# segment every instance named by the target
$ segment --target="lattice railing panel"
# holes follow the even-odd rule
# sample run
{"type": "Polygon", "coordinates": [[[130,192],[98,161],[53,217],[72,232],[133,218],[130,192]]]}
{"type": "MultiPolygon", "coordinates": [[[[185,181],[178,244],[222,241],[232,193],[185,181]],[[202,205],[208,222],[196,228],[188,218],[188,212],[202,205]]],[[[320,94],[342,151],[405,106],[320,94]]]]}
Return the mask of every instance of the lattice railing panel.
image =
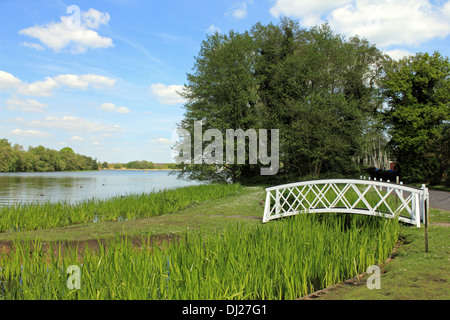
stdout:
{"type": "Polygon", "coordinates": [[[332,179],[334,180],[318,180],[285,185],[267,188],[266,203],[264,217],[264,222],[284,216],[307,212],[344,212],[373,215],[383,215],[387,217],[396,217],[408,223],[419,225],[425,209],[425,200],[428,200],[428,192],[426,188],[419,189],[383,182],[359,180],[332,179]]]}

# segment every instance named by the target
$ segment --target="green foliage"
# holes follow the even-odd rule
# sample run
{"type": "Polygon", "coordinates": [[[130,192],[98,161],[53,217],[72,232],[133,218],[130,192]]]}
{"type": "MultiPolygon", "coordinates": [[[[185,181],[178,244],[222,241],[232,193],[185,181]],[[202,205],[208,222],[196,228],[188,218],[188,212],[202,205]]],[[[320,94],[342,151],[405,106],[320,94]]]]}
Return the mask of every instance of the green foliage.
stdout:
{"type": "MultiPolygon", "coordinates": [[[[250,128],[256,128],[255,107],[257,97],[256,92],[256,82],[253,74],[255,51],[251,35],[247,32],[241,34],[231,31],[228,35],[216,33],[210,36],[203,42],[199,55],[195,60],[194,72],[187,75],[188,82],[187,89],[184,94],[188,101],[185,106],[186,114],[180,126],[190,132],[192,139],[194,138],[193,129],[194,121],[203,120],[203,129],[215,128],[225,133],[225,129],[236,129],[240,128],[245,131],[250,128]]],[[[225,166],[224,170],[216,170],[219,168],[202,165],[187,165],[181,166],[180,176],[195,179],[213,181],[241,181],[240,177],[243,172],[241,165],[231,164],[225,166]]],[[[226,147],[226,142],[224,138],[224,150],[226,147]]],[[[248,151],[245,155],[248,159],[248,151]]]]}
{"type": "Polygon", "coordinates": [[[76,154],[72,149],[67,147],[62,149],[59,151],[43,147],[44,146],[31,147],[26,151],[23,150],[22,146],[15,144],[12,148],[7,139],[0,139],[0,172],[38,172],[61,171],[90,170],[97,170],[99,165],[96,160],[84,155],[76,154]]]}
{"type": "Polygon", "coordinates": [[[422,53],[398,61],[392,61],[387,64],[385,76],[383,80],[384,93],[388,101],[389,106],[385,113],[385,122],[388,127],[391,138],[389,145],[395,158],[398,170],[404,181],[422,181],[432,179],[437,173],[442,175],[448,167],[448,158],[444,159],[448,155],[448,151],[436,149],[448,138],[444,132],[444,123],[450,119],[450,62],[436,51],[433,55],[422,53]]]}
{"type": "Polygon", "coordinates": [[[105,200],[93,199],[79,203],[73,204],[63,201],[52,203],[19,204],[0,208],[0,232],[22,231],[53,228],[94,221],[99,222],[137,219],[151,217],[178,211],[193,203],[220,198],[239,191],[241,186],[237,184],[219,185],[202,185],[163,190],[146,194],[131,194],[123,197],[118,196],[105,200]]]}
{"type": "Polygon", "coordinates": [[[164,164],[163,168],[166,169],[176,169],[177,167],[177,165],[173,163],[166,163],[168,164],[164,164]]]}
{"type": "Polygon", "coordinates": [[[435,167],[431,181],[432,184],[440,184],[443,182],[448,186],[450,186],[450,123],[446,122],[441,126],[441,130],[435,138],[429,142],[430,148],[428,155],[433,158],[435,167]]]}
{"type": "Polygon", "coordinates": [[[125,163],[125,168],[130,169],[154,169],[155,167],[153,163],[145,160],[141,161],[132,161],[126,164],[125,163]]]}
{"type": "MultiPolygon", "coordinates": [[[[348,39],[332,32],[328,25],[302,30],[295,21],[283,19],[279,25],[270,24],[266,26],[259,23],[253,26],[250,32],[209,35],[203,43],[192,74],[188,74],[188,81],[184,95],[187,100],[185,117],[179,127],[189,130],[193,139],[193,121],[203,120],[203,130],[214,128],[225,133],[225,129],[280,129],[280,154],[282,166],[279,174],[286,176],[318,176],[324,173],[353,174],[359,171],[355,158],[361,155],[366,130],[376,122],[376,116],[381,104],[377,87],[383,64],[384,57],[380,51],[366,41],[355,37],[348,39]]],[[[180,177],[217,181],[237,181],[244,182],[259,172],[260,164],[252,165],[248,164],[236,165],[219,164],[215,166],[201,165],[181,165],[180,177]]]]}
{"type": "Polygon", "coordinates": [[[123,165],[119,163],[115,163],[117,164],[113,164],[113,169],[122,169],[123,167],[123,165]]]}
{"type": "MultiPolygon", "coordinates": [[[[356,171],[353,159],[359,152],[364,128],[369,124],[367,120],[375,114],[377,106],[375,85],[379,74],[383,57],[377,49],[366,42],[355,37],[348,40],[341,36],[333,33],[327,25],[306,30],[301,30],[290,21],[284,21],[279,31],[269,41],[265,41],[257,71],[261,80],[260,93],[262,97],[262,108],[266,127],[279,127],[282,140],[281,150],[285,171],[300,176],[309,175],[318,176],[324,172],[329,172],[349,174],[356,171]]],[[[264,37],[268,30],[277,30],[274,26],[264,27],[258,25],[259,38],[264,37]]]]}
{"type": "Polygon", "coordinates": [[[78,260],[76,249],[67,248],[64,255],[53,254],[46,256],[41,241],[15,242],[15,254],[0,256],[0,299],[85,299],[108,300],[112,299],[147,300],[220,300],[224,299],[277,300],[291,300],[350,278],[366,271],[368,266],[383,263],[388,257],[397,241],[399,226],[396,220],[386,220],[381,218],[331,214],[327,215],[303,215],[266,224],[249,225],[242,222],[230,225],[220,234],[215,234],[185,231],[180,238],[158,246],[144,238],[142,247],[137,247],[127,238],[117,238],[104,246],[100,243],[98,252],[93,252],[87,245],[81,252],[83,260],[78,260]],[[70,265],[80,265],[81,289],[68,289],[66,269],[70,265]]]}

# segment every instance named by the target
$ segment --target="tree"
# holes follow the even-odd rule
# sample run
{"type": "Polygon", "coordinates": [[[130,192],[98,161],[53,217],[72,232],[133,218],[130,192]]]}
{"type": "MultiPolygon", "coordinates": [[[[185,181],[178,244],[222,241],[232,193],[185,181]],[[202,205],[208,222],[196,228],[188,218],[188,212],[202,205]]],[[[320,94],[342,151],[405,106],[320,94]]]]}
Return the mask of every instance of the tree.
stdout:
{"type": "Polygon", "coordinates": [[[381,72],[383,57],[380,51],[366,41],[355,37],[348,40],[332,31],[327,24],[307,30],[302,30],[290,20],[283,20],[281,27],[277,28],[271,25],[265,27],[257,26],[256,35],[268,41],[262,41],[262,47],[257,66],[257,75],[261,82],[259,89],[267,126],[280,127],[284,169],[286,174],[296,176],[310,175],[316,177],[325,172],[347,174],[354,172],[357,168],[353,159],[360,153],[364,129],[370,126],[381,103],[378,98],[376,84],[381,72]]]}
{"type": "Polygon", "coordinates": [[[10,143],[7,139],[0,139],[0,172],[7,172],[12,171],[16,168],[17,157],[10,143]]]}
{"type": "MultiPolygon", "coordinates": [[[[187,75],[188,82],[182,95],[187,99],[185,117],[178,127],[189,132],[194,140],[194,121],[203,121],[202,126],[203,132],[208,129],[213,128],[223,132],[227,129],[241,129],[245,131],[250,128],[255,128],[256,124],[253,112],[257,97],[255,77],[252,70],[254,66],[255,52],[253,40],[248,32],[238,33],[231,31],[228,35],[216,33],[208,36],[207,40],[203,41],[199,56],[195,59],[194,72],[187,75]]],[[[237,160],[232,164],[226,164],[224,159],[215,166],[205,164],[181,165],[181,170],[178,175],[183,178],[200,180],[221,181],[239,181],[250,169],[248,164],[237,164],[237,160]]],[[[210,142],[204,142],[205,147],[210,142]]],[[[194,148],[194,141],[191,146],[194,148]]]]}
{"type": "Polygon", "coordinates": [[[396,168],[405,181],[419,181],[430,180],[436,172],[439,165],[436,160],[432,142],[438,140],[444,128],[444,123],[450,119],[450,64],[448,59],[436,52],[431,55],[427,53],[421,53],[397,61],[390,61],[387,65],[383,84],[384,94],[387,99],[388,107],[384,113],[384,121],[388,127],[391,138],[389,144],[396,161],[396,168]]]}
{"type": "Polygon", "coordinates": [[[96,159],[82,155],[76,154],[69,146],[58,151],[41,146],[35,147],[29,147],[27,151],[24,151],[23,147],[17,144],[12,147],[10,142],[6,139],[0,139],[0,172],[37,172],[81,170],[98,170],[99,165],[96,159]]]}
{"type": "MultiPolygon", "coordinates": [[[[366,41],[355,37],[348,39],[333,32],[327,24],[309,30],[300,28],[297,22],[283,17],[280,24],[254,25],[250,32],[209,35],[203,43],[199,54],[196,58],[192,74],[188,74],[188,82],[185,87],[184,96],[187,100],[185,117],[179,127],[185,129],[193,136],[193,122],[202,120],[203,131],[213,128],[223,132],[227,129],[280,129],[280,159],[283,167],[280,173],[285,176],[295,178],[308,175],[316,177],[324,173],[352,174],[359,169],[355,160],[361,154],[366,129],[374,124],[381,102],[377,85],[382,71],[384,57],[380,51],[366,41]]],[[[242,182],[258,174],[262,163],[250,164],[247,160],[246,164],[233,164],[219,163],[215,166],[198,163],[182,166],[178,176],[201,180],[242,182]]]]}

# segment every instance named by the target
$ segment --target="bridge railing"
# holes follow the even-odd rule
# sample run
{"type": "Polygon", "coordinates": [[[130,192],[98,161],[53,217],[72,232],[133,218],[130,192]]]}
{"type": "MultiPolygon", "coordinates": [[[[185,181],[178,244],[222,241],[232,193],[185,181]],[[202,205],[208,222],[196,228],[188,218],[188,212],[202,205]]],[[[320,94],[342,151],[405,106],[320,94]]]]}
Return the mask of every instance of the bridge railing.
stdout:
{"type": "Polygon", "coordinates": [[[423,184],[421,189],[392,183],[370,180],[346,179],[331,179],[327,180],[314,180],[282,185],[266,188],[266,196],[263,222],[279,218],[308,212],[313,213],[324,213],[328,212],[343,213],[350,213],[379,216],[390,218],[398,217],[399,220],[420,227],[420,222],[423,221],[429,205],[429,197],[428,190],[423,184]]]}

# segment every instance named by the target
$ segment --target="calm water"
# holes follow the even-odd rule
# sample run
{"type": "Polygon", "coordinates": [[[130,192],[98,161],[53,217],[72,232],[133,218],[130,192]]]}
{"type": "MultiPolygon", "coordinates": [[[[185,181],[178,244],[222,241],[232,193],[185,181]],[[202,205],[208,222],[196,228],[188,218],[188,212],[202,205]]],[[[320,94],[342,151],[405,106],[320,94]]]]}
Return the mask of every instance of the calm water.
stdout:
{"type": "Polygon", "coordinates": [[[124,195],[132,193],[137,193],[150,192],[165,188],[172,188],[197,184],[196,182],[189,182],[177,179],[175,175],[169,175],[169,171],[147,171],[143,170],[129,171],[123,171],[103,170],[101,171],[77,172],[22,173],[0,173],[0,207],[19,202],[23,203],[66,200],[73,203],[82,200],[94,198],[98,198],[102,199],[118,195],[124,195]]]}

